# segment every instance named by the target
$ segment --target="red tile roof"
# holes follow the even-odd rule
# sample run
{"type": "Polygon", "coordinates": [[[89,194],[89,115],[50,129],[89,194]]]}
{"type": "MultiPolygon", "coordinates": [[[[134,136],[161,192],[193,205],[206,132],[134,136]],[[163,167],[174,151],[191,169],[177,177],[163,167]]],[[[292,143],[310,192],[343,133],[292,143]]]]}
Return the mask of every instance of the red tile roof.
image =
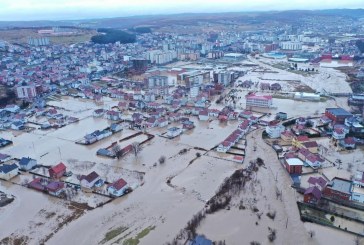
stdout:
{"type": "Polygon", "coordinates": [[[123,179],[122,178],[118,180],[111,184],[110,186],[114,187],[116,190],[120,190],[121,189],[127,185],[127,182],[123,179]]]}
{"type": "Polygon", "coordinates": [[[61,162],[60,163],[52,167],[51,166],[51,171],[52,169],[55,174],[56,172],[56,174],[66,170],[66,166],[61,162]]]}

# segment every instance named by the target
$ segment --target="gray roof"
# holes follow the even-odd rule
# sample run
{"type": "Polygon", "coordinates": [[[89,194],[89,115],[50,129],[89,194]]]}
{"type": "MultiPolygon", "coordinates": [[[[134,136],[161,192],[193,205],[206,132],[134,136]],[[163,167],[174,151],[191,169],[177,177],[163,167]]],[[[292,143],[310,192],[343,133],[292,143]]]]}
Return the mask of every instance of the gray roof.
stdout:
{"type": "Polygon", "coordinates": [[[338,178],[334,178],[335,179],[331,179],[333,180],[329,182],[328,186],[332,189],[343,193],[350,194],[351,194],[351,190],[352,182],[348,180],[338,178]]]}

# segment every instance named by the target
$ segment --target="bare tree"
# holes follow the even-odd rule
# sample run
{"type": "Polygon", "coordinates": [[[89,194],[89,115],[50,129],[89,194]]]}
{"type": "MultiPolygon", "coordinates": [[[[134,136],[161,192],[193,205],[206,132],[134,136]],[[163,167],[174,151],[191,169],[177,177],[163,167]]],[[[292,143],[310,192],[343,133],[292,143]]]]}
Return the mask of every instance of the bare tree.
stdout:
{"type": "Polygon", "coordinates": [[[141,149],[140,144],[137,142],[133,142],[132,145],[132,149],[134,153],[134,154],[136,158],[141,149]]]}
{"type": "Polygon", "coordinates": [[[118,160],[122,155],[122,151],[120,145],[116,144],[114,144],[114,145],[111,150],[112,150],[112,151],[117,158],[118,160]]]}

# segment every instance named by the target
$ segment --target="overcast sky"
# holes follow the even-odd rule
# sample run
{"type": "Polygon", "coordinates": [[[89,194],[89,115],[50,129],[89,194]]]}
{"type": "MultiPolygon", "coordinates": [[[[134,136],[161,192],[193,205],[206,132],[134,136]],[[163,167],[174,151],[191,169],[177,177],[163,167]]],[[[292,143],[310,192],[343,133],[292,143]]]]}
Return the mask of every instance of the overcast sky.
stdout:
{"type": "Polygon", "coordinates": [[[108,17],[130,16],[134,15],[180,13],[193,12],[202,12],[257,11],[299,9],[321,9],[344,8],[364,8],[364,0],[261,0],[0,0],[0,21],[19,20],[53,20],[78,19],[108,17]]]}

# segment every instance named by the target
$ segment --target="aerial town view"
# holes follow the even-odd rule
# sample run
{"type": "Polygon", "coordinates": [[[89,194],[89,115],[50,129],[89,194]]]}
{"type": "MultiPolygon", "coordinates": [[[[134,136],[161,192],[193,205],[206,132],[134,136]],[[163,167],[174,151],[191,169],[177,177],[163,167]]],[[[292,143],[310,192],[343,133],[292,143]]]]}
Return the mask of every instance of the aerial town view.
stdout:
{"type": "Polygon", "coordinates": [[[364,1],[349,0],[339,3],[312,1],[270,1],[258,0],[253,3],[233,0],[205,2],[201,0],[178,2],[164,1],[91,1],[0,0],[0,245],[117,245],[235,245],[294,244],[364,244],[364,1]]]}

